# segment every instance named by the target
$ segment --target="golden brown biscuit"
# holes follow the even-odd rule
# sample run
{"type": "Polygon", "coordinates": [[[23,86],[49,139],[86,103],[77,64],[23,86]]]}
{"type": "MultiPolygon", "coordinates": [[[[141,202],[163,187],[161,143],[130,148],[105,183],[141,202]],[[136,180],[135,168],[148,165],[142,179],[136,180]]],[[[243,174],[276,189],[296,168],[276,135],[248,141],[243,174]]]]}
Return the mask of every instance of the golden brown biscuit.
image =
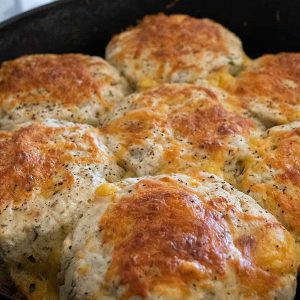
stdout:
{"type": "Polygon", "coordinates": [[[50,118],[86,123],[94,125],[101,124],[108,108],[129,92],[128,86],[124,78],[120,76],[117,70],[101,58],[79,54],[65,54],[59,55],[45,54],[43,55],[32,55],[24,56],[14,60],[3,63],[0,69],[0,125],[7,127],[16,123],[20,123],[31,120],[50,118]]]}
{"type": "Polygon", "coordinates": [[[240,68],[244,61],[245,57],[240,40],[232,33],[221,25],[209,19],[198,19],[184,15],[175,15],[167,16],[163,14],[146,16],[138,26],[131,28],[120,34],[115,36],[108,45],[106,51],[106,58],[124,74],[133,85],[141,89],[151,87],[157,83],[170,82],[194,82],[223,67],[232,71],[240,68]]]}
{"type": "Polygon", "coordinates": [[[63,270],[64,282],[60,290],[61,299],[145,299],[150,300],[239,299],[293,299],[295,293],[297,261],[295,243],[292,237],[271,214],[267,213],[251,198],[237,191],[233,187],[211,174],[201,172],[196,179],[182,175],[133,178],[114,184],[100,186],[98,190],[99,200],[79,222],[75,230],[64,242],[63,270]]]}
{"type": "Polygon", "coordinates": [[[253,152],[246,162],[241,188],[245,192],[252,196],[263,207],[273,214],[294,236],[297,243],[300,243],[300,201],[299,197],[300,189],[300,122],[294,122],[289,124],[274,127],[266,132],[262,137],[258,138],[252,139],[253,152]]]}
{"type": "Polygon", "coordinates": [[[276,55],[264,55],[256,60],[243,72],[241,72],[237,78],[232,90],[234,94],[240,98],[244,106],[269,127],[275,125],[286,123],[300,119],[300,53],[281,53],[276,55]]]}
{"type": "Polygon", "coordinates": [[[248,145],[247,140],[250,135],[254,135],[260,131],[254,121],[248,118],[245,111],[234,105],[234,100],[223,91],[208,85],[172,84],[165,84],[153,89],[134,94],[122,100],[119,106],[111,111],[110,120],[102,131],[106,137],[108,146],[113,151],[121,165],[136,176],[153,175],[159,173],[166,173],[181,172],[190,174],[201,170],[205,170],[221,176],[232,182],[242,169],[243,160],[248,154],[248,145]]]}
{"type": "Polygon", "coordinates": [[[64,238],[91,203],[97,186],[107,180],[118,180],[123,173],[122,169],[118,167],[102,142],[102,138],[98,130],[90,126],[52,120],[47,120],[42,123],[23,124],[21,128],[11,131],[0,131],[0,254],[10,268],[11,274],[20,289],[28,296],[31,291],[33,299],[41,299],[40,291],[47,295],[52,295],[55,283],[61,245],[64,238]],[[49,283],[48,279],[55,281],[49,283]],[[32,292],[32,284],[35,288],[32,292]]]}

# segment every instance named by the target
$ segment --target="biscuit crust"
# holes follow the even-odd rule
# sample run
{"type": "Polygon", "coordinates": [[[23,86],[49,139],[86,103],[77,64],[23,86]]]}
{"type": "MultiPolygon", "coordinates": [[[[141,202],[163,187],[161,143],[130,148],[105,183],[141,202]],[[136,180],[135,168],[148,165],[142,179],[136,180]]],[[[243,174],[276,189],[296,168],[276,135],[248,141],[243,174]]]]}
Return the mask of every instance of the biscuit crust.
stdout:
{"type": "Polygon", "coordinates": [[[258,133],[260,129],[258,125],[247,116],[247,112],[235,105],[235,101],[223,91],[209,85],[171,84],[165,84],[153,89],[134,94],[124,99],[116,109],[112,111],[107,124],[102,130],[107,139],[108,146],[115,154],[120,164],[135,176],[153,175],[159,173],[172,173],[176,172],[191,173],[205,170],[221,176],[231,181],[240,173],[240,162],[248,153],[247,138],[252,134],[258,133]]]}
{"type": "Polygon", "coordinates": [[[197,179],[181,175],[149,177],[126,180],[110,187],[110,194],[106,186],[104,195],[99,194],[98,207],[88,212],[86,218],[81,219],[74,233],[67,238],[64,244],[64,262],[63,267],[65,278],[60,294],[62,299],[89,299],[105,297],[109,299],[129,299],[136,297],[147,299],[204,299],[209,296],[213,299],[231,299],[235,297],[242,299],[276,298],[281,299],[292,299],[294,294],[296,270],[296,256],[294,240],[272,216],[261,209],[254,200],[239,192],[227,183],[208,173],[200,173],[197,179]],[[283,260],[273,264],[279,257],[283,260]]]}
{"type": "MultiPolygon", "coordinates": [[[[39,281],[44,284],[49,280],[55,280],[58,267],[62,241],[92,202],[95,191],[99,184],[109,181],[118,181],[123,174],[123,170],[117,166],[114,160],[103,143],[101,135],[97,129],[87,125],[77,124],[48,119],[41,123],[25,123],[11,131],[0,131],[0,252],[18,286],[25,294],[29,293],[31,284],[38,285],[39,281]]],[[[44,293],[50,295],[50,291],[45,288],[44,293]]]]}
{"type": "Polygon", "coordinates": [[[194,82],[223,67],[229,71],[233,68],[238,68],[243,64],[245,59],[240,40],[232,33],[221,25],[209,19],[198,19],[184,15],[175,15],[167,16],[163,14],[157,14],[159,15],[147,16],[135,27],[129,29],[115,36],[108,45],[106,51],[106,56],[107,60],[117,67],[129,80],[133,85],[141,89],[150,87],[158,83],[169,82],[194,82]]]}
{"type": "Polygon", "coordinates": [[[128,93],[129,89],[126,80],[119,75],[118,71],[104,60],[99,57],[94,57],[81,54],[64,54],[60,55],[48,54],[30,55],[21,57],[14,60],[3,63],[0,69],[0,111],[2,118],[0,126],[7,126],[32,120],[49,118],[53,118],[97,125],[102,122],[103,114],[122,97],[128,93]]]}
{"type": "Polygon", "coordinates": [[[239,97],[244,106],[251,111],[254,115],[265,123],[269,127],[295,121],[300,119],[300,53],[282,53],[274,55],[264,55],[251,63],[245,71],[241,72],[237,78],[232,92],[239,97]]]}
{"type": "Polygon", "coordinates": [[[278,219],[294,236],[298,244],[300,243],[300,204],[298,195],[300,191],[300,163],[299,159],[300,147],[300,122],[294,122],[289,124],[274,127],[266,132],[263,136],[252,140],[252,154],[246,162],[241,189],[256,199],[260,205],[264,207],[278,218],[278,219]]]}

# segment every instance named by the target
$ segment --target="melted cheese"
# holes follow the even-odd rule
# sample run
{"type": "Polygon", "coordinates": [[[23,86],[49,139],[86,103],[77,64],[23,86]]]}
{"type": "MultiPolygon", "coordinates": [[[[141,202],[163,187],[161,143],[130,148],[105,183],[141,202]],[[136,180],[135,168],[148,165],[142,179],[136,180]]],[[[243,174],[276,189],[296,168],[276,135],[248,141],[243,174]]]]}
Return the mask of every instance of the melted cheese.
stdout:
{"type": "MultiPolygon", "coordinates": [[[[128,196],[124,196],[108,208],[101,218],[99,225],[103,234],[103,243],[107,243],[113,246],[112,261],[105,276],[106,283],[110,285],[117,280],[119,284],[127,287],[120,296],[122,300],[135,296],[146,297],[150,291],[157,291],[165,296],[175,293],[179,299],[190,296],[191,291],[189,286],[192,281],[204,286],[207,279],[214,273],[222,280],[227,272],[226,264],[232,266],[242,284],[247,288],[256,291],[262,298],[267,297],[268,292],[276,287],[279,278],[283,273],[292,273],[296,271],[294,239],[287,233],[283,231],[278,223],[267,222],[263,216],[256,217],[247,213],[238,213],[243,218],[247,219],[247,223],[259,220],[263,225],[252,235],[243,235],[234,243],[229,234],[228,219],[223,219],[220,212],[226,212],[232,216],[237,213],[235,207],[224,198],[212,198],[205,204],[201,199],[201,194],[186,187],[180,185],[166,176],[159,180],[143,179],[138,182],[128,196]],[[227,257],[234,247],[238,247],[242,255],[238,261],[227,257]],[[286,239],[286,243],[281,242],[286,239]]],[[[192,184],[199,185],[199,181],[192,180],[192,184]]]]}
{"type": "Polygon", "coordinates": [[[205,77],[210,73],[218,70],[223,67],[228,71],[231,64],[238,66],[242,65],[245,57],[239,39],[232,33],[219,24],[209,19],[198,19],[183,15],[174,15],[168,16],[161,14],[151,16],[147,16],[135,27],[115,36],[108,45],[106,51],[106,57],[111,63],[119,68],[137,87],[142,89],[152,87],[157,83],[170,82],[195,82],[197,79],[205,77]]]}
{"type": "Polygon", "coordinates": [[[112,119],[102,131],[113,145],[112,149],[122,165],[127,169],[132,170],[139,175],[181,172],[193,174],[202,169],[224,177],[225,162],[227,158],[240,150],[236,142],[238,138],[242,139],[249,136],[251,130],[256,129],[253,121],[243,116],[241,107],[233,106],[231,97],[223,99],[223,92],[208,85],[166,84],[129,97],[121,103],[120,115],[117,110],[116,117],[112,119]],[[159,155],[158,146],[163,150],[159,155]]]}
{"type": "Polygon", "coordinates": [[[94,94],[98,94],[99,98],[103,105],[107,104],[99,92],[99,88],[104,85],[110,84],[114,79],[109,76],[99,76],[98,78],[93,76],[93,70],[102,70],[108,68],[107,64],[104,60],[98,59],[96,60],[84,55],[76,54],[65,54],[63,55],[38,55],[24,56],[15,60],[5,62],[0,69],[1,82],[0,89],[0,103],[14,94],[18,102],[34,101],[36,102],[43,101],[47,98],[70,105],[77,105],[88,99],[94,94]]]}
{"type": "Polygon", "coordinates": [[[246,168],[243,181],[242,189],[251,193],[257,198],[262,205],[280,219],[286,227],[292,231],[299,240],[300,228],[300,203],[296,196],[300,191],[300,162],[299,158],[300,146],[300,131],[296,122],[291,124],[288,131],[285,127],[274,127],[265,137],[252,140],[254,154],[246,163],[246,168]]]}
{"type": "Polygon", "coordinates": [[[96,190],[96,196],[100,197],[107,196],[114,194],[116,191],[116,186],[112,184],[108,183],[104,183],[100,185],[96,190]]]}
{"type": "Polygon", "coordinates": [[[235,84],[231,86],[230,90],[241,99],[243,105],[254,111],[259,118],[265,119],[271,118],[274,124],[286,123],[300,119],[300,53],[281,53],[276,55],[265,55],[255,61],[244,71],[237,77],[235,84]],[[270,109],[273,113],[269,116],[270,109]]]}
{"type": "Polygon", "coordinates": [[[20,291],[28,300],[59,300],[58,289],[58,280],[57,278],[60,267],[61,249],[53,249],[49,257],[49,263],[39,262],[35,262],[32,264],[28,263],[28,261],[20,262],[21,267],[23,263],[27,266],[23,270],[12,268],[11,273],[12,278],[20,291]]]}
{"type": "Polygon", "coordinates": [[[70,155],[71,151],[83,151],[82,147],[74,142],[58,138],[66,130],[75,131],[80,128],[75,126],[68,128],[63,127],[57,128],[51,128],[35,124],[13,132],[1,132],[0,137],[0,204],[2,208],[11,203],[16,207],[21,206],[23,202],[27,200],[38,191],[45,196],[52,194],[68,188],[73,185],[74,179],[70,172],[66,171],[65,164],[70,163],[100,163],[102,160],[98,147],[92,137],[85,133],[82,140],[86,142],[86,156],[75,156],[70,155]],[[58,183],[53,179],[57,177],[58,183]]]}

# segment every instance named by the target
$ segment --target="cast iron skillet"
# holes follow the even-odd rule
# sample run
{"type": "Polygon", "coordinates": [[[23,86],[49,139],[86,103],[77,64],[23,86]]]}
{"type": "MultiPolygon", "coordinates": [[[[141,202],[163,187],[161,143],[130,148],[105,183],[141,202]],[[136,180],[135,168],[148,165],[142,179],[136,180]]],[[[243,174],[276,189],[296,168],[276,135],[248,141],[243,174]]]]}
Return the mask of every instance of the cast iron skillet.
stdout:
{"type": "MultiPolygon", "coordinates": [[[[237,34],[243,42],[246,53],[251,57],[256,57],[264,53],[274,53],[282,51],[300,51],[300,0],[294,0],[189,0],[61,0],[25,13],[0,24],[0,62],[25,54],[38,53],[57,53],[78,52],[103,56],[105,47],[112,35],[135,23],[145,15],[162,11],[168,14],[175,13],[183,13],[198,17],[209,17],[223,24],[237,34]]],[[[15,291],[8,281],[4,290],[0,290],[0,299],[14,299],[5,297],[4,294],[13,295],[15,291]]],[[[0,260],[0,270],[2,265],[0,260]]]]}

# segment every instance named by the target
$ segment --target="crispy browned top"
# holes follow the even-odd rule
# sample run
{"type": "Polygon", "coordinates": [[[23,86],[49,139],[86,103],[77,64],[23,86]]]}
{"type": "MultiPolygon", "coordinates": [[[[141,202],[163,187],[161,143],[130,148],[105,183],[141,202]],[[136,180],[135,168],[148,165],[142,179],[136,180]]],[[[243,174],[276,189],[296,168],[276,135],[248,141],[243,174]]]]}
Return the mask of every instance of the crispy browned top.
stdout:
{"type": "Polygon", "coordinates": [[[186,137],[198,146],[212,150],[215,149],[220,149],[224,144],[224,140],[228,135],[238,134],[247,135],[254,126],[254,124],[251,120],[227,111],[219,104],[216,104],[204,109],[200,108],[189,114],[175,113],[171,118],[171,123],[176,132],[180,133],[182,136],[186,137]]]}
{"type": "MultiPolygon", "coordinates": [[[[226,272],[226,266],[229,262],[243,279],[242,283],[250,288],[256,288],[259,292],[264,293],[276,283],[276,277],[262,270],[252,262],[252,255],[250,250],[238,261],[229,255],[234,246],[227,223],[223,217],[224,211],[217,211],[218,203],[227,201],[222,198],[211,199],[208,203],[204,203],[195,192],[178,184],[170,178],[163,178],[159,181],[144,179],[136,184],[130,196],[123,197],[115,204],[109,207],[101,219],[99,225],[103,233],[103,243],[111,243],[114,247],[111,264],[106,275],[106,280],[110,282],[119,279],[120,283],[128,286],[128,290],[122,295],[122,299],[126,299],[132,296],[144,297],[157,285],[165,283],[169,286],[179,288],[186,293],[190,284],[196,281],[201,283],[201,279],[208,278],[222,279],[226,272]]],[[[227,208],[225,204],[223,208],[227,211],[233,207],[227,208]]]]}
{"type": "Polygon", "coordinates": [[[159,128],[165,132],[173,132],[174,137],[178,136],[186,138],[196,146],[217,150],[224,144],[224,140],[229,136],[235,134],[248,135],[251,129],[255,128],[254,121],[240,115],[237,107],[237,113],[227,110],[212,89],[190,85],[163,85],[155,89],[138,94],[131,102],[133,109],[110,123],[103,129],[106,133],[122,135],[127,145],[143,141],[155,128],[159,128]],[[204,99],[200,97],[196,94],[203,94],[204,99]]]}
{"type": "Polygon", "coordinates": [[[299,231],[300,229],[300,204],[298,196],[297,196],[300,190],[300,159],[299,155],[300,151],[300,128],[297,128],[290,131],[275,131],[265,139],[261,141],[259,148],[259,153],[261,153],[264,160],[264,165],[279,171],[274,174],[276,181],[268,187],[265,187],[268,193],[276,203],[278,205],[283,209],[289,221],[289,225],[299,231]],[[286,187],[279,189],[279,186],[286,187]]]}
{"type": "MultiPolygon", "coordinates": [[[[138,26],[130,31],[128,35],[121,35],[121,41],[124,51],[120,51],[117,55],[118,59],[129,57],[138,58],[146,51],[150,51],[151,58],[160,62],[170,62],[174,68],[188,65],[184,58],[189,55],[200,57],[207,52],[210,52],[217,56],[220,53],[228,55],[228,42],[225,37],[223,26],[208,19],[198,19],[184,15],[175,15],[167,16],[163,14],[146,16],[138,26]]],[[[115,47],[119,40],[119,36],[115,36],[108,47],[115,47]]],[[[196,63],[192,61],[191,65],[196,63]]]]}
{"type": "Polygon", "coordinates": [[[220,100],[221,94],[219,95],[216,91],[222,91],[213,88],[212,86],[197,85],[193,84],[187,84],[181,83],[179,84],[163,84],[155,88],[142,92],[138,93],[133,99],[132,104],[137,107],[150,106],[158,100],[157,106],[164,104],[173,105],[181,105],[185,103],[187,108],[191,107],[194,103],[188,100],[199,101],[200,96],[196,94],[201,94],[203,99],[207,99],[208,102],[213,101],[220,100]]]}
{"type": "Polygon", "coordinates": [[[274,167],[278,168],[284,171],[281,177],[284,180],[288,180],[292,182],[292,184],[298,186],[300,189],[300,159],[299,155],[300,151],[300,127],[288,132],[281,132],[280,134],[273,136],[273,141],[275,148],[272,152],[268,151],[269,155],[271,152],[272,154],[268,156],[267,160],[269,164],[271,163],[274,167]]]}
{"type": "Polygon", "coordinates": [[[78,54],[64,54],[62,55],[34,55],[26,56],[10,61],[3,63],[0,70],[0,101],[4,101],[7,97],[12,96],[12,100],[17,101],[43,101],[50,97],[51,101],[56,101],[71,105],[75,105],[88,100],[94,94],[98,96],[100,101],[104,101],[101,97],[100,90],[102,85],[112,80],[108,75],[104,76],[97,76],[97,68],[107,68],[106,63],[100,59],[96,60],[84,55],[78,54]],[[28,97],[28,93],[32,93],[32,97],[28,97]]]}
{"type": "Polygon", "coordinates": [[[253,64],[245,71],[241,73],[237,80],[235,88],[235,93],[239,96],[244,97],[245,105],[247,105],[249,98],[256,98],[256,101],[261,102],[268,100],[274,101],[275,103],[279,105],[283,112],[289,112],[287,105],[300,104],[300,53],[281,53],[276,55],[265,55],[253,62],[253,64]]]}
{"type": "Polygon", "coordinates": [[[86,163],[100,161],[101,157],[96,145],[91,136],[85,133],[82,138],[85,144],[81,145],[78,140],[67,140],[60,137],[64,130],[75,131],[79,129],[76,126],[68,128],[55,128],[43,127],[40,125],[35,124],[15,132],[0,132],[0,206],[5,206],[12,202],[16,206],[21,205],[24,201],[29,200],[33,193],[42,193],[46,196],[52,193],[56,193],[71,186],[74,180],[71,172],[66,170],[66,165],[71,162],[86,163]],[[73,150],[87,152],[87,147],[92,156],[86,155],[74,156],[69,153],[73,150]]]}

